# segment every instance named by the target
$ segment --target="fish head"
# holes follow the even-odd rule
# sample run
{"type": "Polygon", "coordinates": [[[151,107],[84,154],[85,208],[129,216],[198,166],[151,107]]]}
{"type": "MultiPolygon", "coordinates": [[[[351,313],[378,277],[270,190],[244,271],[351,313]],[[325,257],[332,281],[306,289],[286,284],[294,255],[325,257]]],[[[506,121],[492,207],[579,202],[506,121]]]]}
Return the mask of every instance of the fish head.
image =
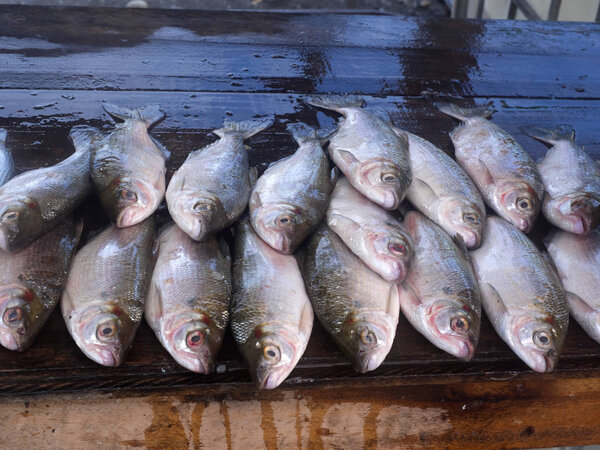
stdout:
{"type": "Polygon", "coordinates": [[[572,233],[586,235],[595,229],[600,221],[600,198],[594,195],[582,193],[578,195],[561,197],[555,200],[549,199],[547,204],[544,205],[545,209],[554,220],[558,224],[564,229],[572,233]]]}
{"type": "Polygon", "coordinates": [[[374,370],[379,367],[389,352],[394,339],[395,331],[396,326],[388,316],[379,312],[365,312],[367,313],[352,314],[343,322],[336,339],[343,351],[347,355],[356,371],[363,373],[374,370]]]}
{"type": "MultiPolygon", "coordinates": [[[[435,301],[428,303],[420,317],[423,322],[422,332],[430,341],[443,350],[460,359],[469,360],[473,358],[478,341],[480,325],[480,315],[474,311],[463,301],[459,298],[442,298],[435,301]]],[[[463,294],[470,296],[476,295],[470,291],[463,294]]]]}
{"type": "Polygon", "coordinates": [[[15,284],[0,287],[0,311],[2,319],[0,323],[0,343],[5,347],[10,350],[24,351],[29,347],[41,329],[43,320],[39,320],[40,316],[43,312],[43,306],[39,298],[29,289],[23,286],[15,284]]]}
{"type": "Polygon", "coordinates": [[[163,322],[161,332],[168,351],[179,364],[191,371],[206,374],[211,373],[215,366],[215,358],[220,348],[222,341],[222,333],[216,328],[216,324],[207,315],[186,313],[172,318],[163,322]]]}
{"type": "Polygon", "coordinates": [[[499,207],[509,221],[517,228],[524,233],[528,233],[532,228],[541,206],[541,202],[534,190],[526,183],[519,181],[509,181],[498,186],[496,193],[496,199],[499,207]]]}
{"type": "Polygon", "coordinates": [[[99,305],[93,305],[78,311],[73,311],[69,317],[73,334],[79,346],[88,358],[99,364],[106,366],[119,366],[124,359],[135,328],[129,318],[120,307],[115,304],[105,303],[99,305]]]}
{"type": "Polygon", "coordinates": [[[483,233],[483,228],[485,217],[484,213],[476,206],[472,203],[456,199],[449,198],[441,202],[438,209],[440,222],[443,228],[448,231],[451,236],[460,235],[467,248],[472,249],[478,248],[481,244],[483,233]]]}
{"type": "Polygon", "coordinates": [[[205,239],[226,226],[228,222],[226,213],[218,197],[209,192],[193,192],[186,193],[182,192],[175,196],[169,206],[169,210],[174,219],[179,227],[194,240],[201,241],[205,239]]]}
{"type": "Polygon", "coordinates": [[[122,228],[131,226],[141,222],[149,216],[155,210],[162,198],[162,193],[157,188],[142,180],[122,177],[114,179],[100,194],[100,198],[108,214],[118,227],[122,228]]]}
{"type": "Polygon", "coordinates": [[[516,316],[509,322],[509,343],[517,355],[532,369],[537,372],[551,372],[555,367],[559,358],[565,333],[558,327],[554,325],[554,321],[549,316],[548,318],[524,314],[525,315],[516,316]]]}
{"type": "Polygon", "coordinates": [[[38,202],[32,198],[25,196],[7,196],[0,201],[0,249],[7,251],[12,251],[21,247],[31,241],[31,236],[36,237],[43,233],[44,221],[38,202]]]}
{"type": "Polygon", "coordinates": [[[379,226],[368,229],[365,237],[364,244],[367,248],[367,254],[371,257],[370,266],[376,268],[378,273],[387,281],[398,283],[402,281],[408,273],[414,253],[412,241],[408,235],[403,233],[396,227],[391,224],[382,223],[379,226]]]}
{"type": "Polygon", "coordinates": [[[301,209],[291,205],[281,204],[263,205],[253,211],[252,223],[258,235],[273,248],[283,254],[289,254],[293,252],[303,239],[307,236],[310,226],[301,209]]]}
{"type": "Polygon", "coordinates": [[[242,351],[249,366],[249,370],[259,388],[270,389],[277,387],[284,381],[293,369],[299,357],[298,339],[297,332],[288,328],[275,324],[263,324],[255,329],[244,345],[242,351]]]}
{"type": "Polygon", "coordinates": [[[397,165],[390,161],[382,159],[372,159],[356,165],[357,176],[348,178],[359,185],[354,187],[371,200],[386,209],[391,210],[397,209],[404,198],[410,180],[397,165]]]}

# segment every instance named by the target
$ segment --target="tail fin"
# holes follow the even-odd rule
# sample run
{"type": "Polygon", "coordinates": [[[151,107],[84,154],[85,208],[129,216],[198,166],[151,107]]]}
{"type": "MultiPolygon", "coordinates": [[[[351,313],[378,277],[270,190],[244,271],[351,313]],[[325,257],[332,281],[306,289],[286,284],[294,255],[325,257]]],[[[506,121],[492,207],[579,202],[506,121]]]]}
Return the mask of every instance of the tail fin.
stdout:
{"type": "Polygon", "coordinates": [[[242,134],[244,140],[247,139],[272,125],[274,121],[273,115],[262,119],[252,119],[244,121],[236,122],[226,119],[225,120],[222,128],[212,131],[222,138],[226,132],[237,132],[242,134]]]}
{"type": "Polygon", "coordinates": [[[164,119],[165,113],[161,111],[159,105],[155,104],[148,105],[135,109],[130,109],[107,103],[101,105],[105,111],[116,121],[125,121],[129,119],[139,119],[146,123],[146,127],[150,127],[164,119]]]}
{"type": "Polygon", "coordinates": [[[487,105],[470,108],[463,108],[458,106],[454,104],[438,104],[436,105],[440,111],[450,116],[460,120],[465,121],[470,118],[477,117],[482,117],[488,119],[497,111],[493,109],[492,102],[487,105]]]}
{"type": "Polygon", "coordinates": [[[353,108],[362,108],[366,103],[362,97],[351,95],[317,95],[315,96],[310,96],[305,99],[306,102],[314,106],[336,111],[337,112],[342,113],[344,109],[353,108]]]}
{"type": "Polygon", "coordinates": [[[7,134],[7,130],[2,128],[0,128],[0,142],[1,144],[5,144],[6,142],[7,134]]]}
{"type": "Polygon", "coordinates": [[[87,151],[91,144],[96,139],[100,136],[100,132],[96,129],[92,127],[84,125],[78,125],[71,128],[69,136],[75,148],[75,152],[87,151]]]}
{"type": "Polygon", "coordinates": [[[566,125],[559,125],[554,128],[548,128],[533,126],[524,126],[520,127],[521,131],[530,136],[541,141],[551,144],[555,144],[559,141],[567,140],[566,141],[574,142],[575,138],[575,130],[570,125],[566,125]]]}
{"type": "Polygon", "coordinates": [[[296,142],[300,145],[308,141],[318,141],[324,143],[335,130],[319,129],[315,128],[307,125],[303,123],[297,122],[299,123],[289,123],[286,127],[296,142]]]}

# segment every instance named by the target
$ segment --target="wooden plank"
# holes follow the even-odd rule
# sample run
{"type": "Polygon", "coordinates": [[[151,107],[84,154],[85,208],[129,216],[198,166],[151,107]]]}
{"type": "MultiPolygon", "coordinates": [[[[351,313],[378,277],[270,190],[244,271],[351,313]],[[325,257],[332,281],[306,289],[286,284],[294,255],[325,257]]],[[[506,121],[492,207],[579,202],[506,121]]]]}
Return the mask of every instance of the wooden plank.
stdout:
{"type": "Polygon", "coordinates": [[[0,88],[203,91],[220,92],[357,92],[381,95],[417,95],[429,90],[445,95],[523,97],[600,98],[600,75],[596,69],[600,53],[600,25],[536,25],[526,32],[520,24],[510,29],[501,24],[467,21],[455,22],[436,19],[410,19],[384,16],[261,14],[249,25],[246,13],[217,13],[212,22],[201,12],[170,12],[164,16],[152,11],[91,14],[74,8],[68,12],[52,9],[42,15],[37,9],[24,8],[20,14],[4,12],[0,7],[0,27],[4,35],[0,40],[0,88]]]}

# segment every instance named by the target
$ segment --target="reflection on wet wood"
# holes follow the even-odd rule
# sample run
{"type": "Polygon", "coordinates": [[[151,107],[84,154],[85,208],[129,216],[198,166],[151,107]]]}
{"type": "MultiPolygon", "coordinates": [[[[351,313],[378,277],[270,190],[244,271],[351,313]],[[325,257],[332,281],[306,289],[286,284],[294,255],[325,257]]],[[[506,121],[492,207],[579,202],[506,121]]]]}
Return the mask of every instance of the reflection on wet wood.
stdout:
{"type": "MultiPolygon", "coordinates": [[[[600,26],[596,24],[456,21],[376,15],[100,10],[0,6],[0,127],[8,128],[8,147],[12,149],[18,171],[54,164],[73,152],[67,138],[70,127],[83,123],[110,130],[112,125],[100,107],[103,100],[130,107],[159,102],[168,117],[151,131],[172,151],[168,177],[190,153],[217,138],[209,133],[227,117],[246,118],[275,113],[277,121],[273,128],[250,139],[250,159],[262,172],[268,163],[291,153],[296,147],[284,126],[289,120],[330,127],[337,117],[303,104],[302,95],[315,92],[355,92],[366,96],[369,107],[387,110],[396,125],[422,136],[452,154],[448,132],[458,124],[435,109],[435,100],[455,100],[466,106],[493,101],[497,110],[493,120],[508,131],[537,159],[546,152],[544,145],[520,133],[519,126],[570,123],[577,130],[577,141],[600,159],[600,71],[600,26]]],[[[575,445],[600,441],[596,412],[600,403],[600,348],[572,321],[557,373],[548,375],[532,374],[494,333],[488,321],[483,320],[481,340],[474,360],[463,363],[436,349],[401,317],[391,354],[378,370],[363,376],[356,374],[317,322],[304,357],[282,387],[274,392],[256,392],[230,335],[226,337],[215,374],[200,377],[177,366],[144,323],[122,368],[103,368],[88,360],[72,341],[57,310],[30,350],[19,355],[0,348],[0,421],[15,432],[0,435],[0,447],[21,445],[23,437],[38,447],[72,443],[81,448],[119,443],[123,447],[307,448],[365,446],[369,448],[423,445],[482,447],[489,445],[535,447],[565,444],[575,445]],[[39,394],[19,399],[14,395],[39,394]]],[[[108,223],[97,200],[91,197],[79,210],[85,220],[83,243],[108,223]]],[[[541,219],[532,235],[538,245],[550,227],[541,219]]],[[[168,219],[165,206],[158,211],[161,223],[168,219]]]]}

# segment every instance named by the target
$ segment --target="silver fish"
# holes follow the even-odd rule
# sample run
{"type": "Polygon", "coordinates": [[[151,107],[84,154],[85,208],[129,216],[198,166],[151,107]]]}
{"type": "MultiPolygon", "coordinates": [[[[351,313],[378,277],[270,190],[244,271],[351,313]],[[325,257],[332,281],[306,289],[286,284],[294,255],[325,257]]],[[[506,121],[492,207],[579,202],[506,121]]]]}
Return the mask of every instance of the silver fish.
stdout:
{"type": "Polygon", "coordinates": [[[450,133],[455,149],[455,156],[460,165],[475,183],[487,204],[499,214],[524,233],[528,233],[533,227],[541,206],[544,193],[543,183],[537,167],[528,154],[515,140],[511,135],[487,119],[494,111],[488,107],[480,107],[471,109],[461,108],[455,105],[442,105],[439,109],[444,113],[463,121],[462,125],[456,128],[450,133]]]}
{"type": "Polygon", "coordinates": [[[600,230],[595,230],[584,236],[574,234],[558,230],[554,230],[546,240],[546,246],[560,277],[566,293],[566,298],[572,315],[586,332],[600,344],[600,230]]]}
{"type": "Polygon", "coordinates": [[[324,95],[307,98],[307,102],[312,105],[336,111],[344,116],[339,128],[331,137],[328,149],[333,160],[355,188],[372,201],[389,210],[397,209],[404,198],[411,181],[411,175],[408,151],[408,141],[406,136],[396,134],[388,121],[362,108],[364,100],[356,96],[324,95]]]}
{"type": "Polygon", "coordinates": [[[269,246],[255,233],[248,220],[244,220],[237,225],[233,272],[234,290],[231,308],[231,327],[236,343],[249,367],[250,374],[260,388],[272,389],[284,381],[296,365],[306,348],[313,327],[313,311],[305,289],[299,267],[294,256],[281,254],[269,246]]]}
{"type": "Polygon", "coordinates": [[[231,260],[226,242],[211,238],[203,242],[196,242],[174,224],[163,230],[158,238],[159,246],[158,255],[145,308],[145,318],[162,344],[178,363],[189,370],[200,373],[209,373],[214,370],[215,358],[219,351],[228,322],[229,306],[231,291],[231,260]]]}
{"type": "Polygon", "coordinates": [[[166,193],[166,197],[169,211],[177,225],[193,239],[201,241],[215,233],[233,224],[241,215],[247,206],[252,186],[256,181],[256,169],[250,169],[248,153],[243,141],[272,125],[273,118],[266,118],[236,122],[225,120],[223,127],[213,132],[221,138],[204,148],[191,153],[183,164],[172,177],[166,193]]]}
{"type": "Polygon", "coordinates": [[[538,166],[544,185],[546,194],[543,203],[542,210],[547,220],[556,226],[566,231],[579,234],[586,234],[595,229],[600,221],[600,165],[580,147],[575,144],[575,131],[568,125],[560,125],[554,129],[549,129],[538,127],[521,127],[522,131],[531,136],[542,141],[553,145],[538,166]]]}
{"type": "Polygon", "coordinates": [[[443,151],[428,141],[418,136],[403,130],[394,130],[399,133],[404,133],[408,138],[410,159],[412,175],[412,181],[407,193],[408,200],[420,211],[442,228],[451,236],[460,235],[467,248],[477,248],[481,243],[483,228],[486,216],[485,205],[480,193],[469,177],[452,158],[443,151]]]}
{"type": "Polygon", "coordinates": [[[69,136],[75,148],[75,153],[54,166],[32,170],[21,174],[11,179],[0,188],[0,249],[7,251],[14,251],[22,248],[53,228],[76,208],[90,193],[92,186],[89,167],[91,135],[87,126],[78,126],[72,128],[69,136]]]}
{"type": "Polygon", "coordinates": [[[527,365],[537,372],[551,372],[555,367],[559,358],[568,326],[568,309],[563,288],[557,274],[542,254],[528,238],[508,222],[498,217],[488,217],[484,234],[485,238],[480,248],[470,252],[474,270],[480,289],[483,308],[498,334],[527,365]]]}
{"type": "Polygon", "coordinates": [[[14,176],[14,164],[12,154],[7,150],[6,146],[7,130],[0,128],[0,186],[4,185],[8,180],[14,176]]]}
{"type": "Polygon", "coordinates": [[[54,228],[19,251],[11,253],[0,251],[0,344],[11,350],[24,351],[31,345],[43,327],[59,300],[66,282],[71,259],[77,247],[83,223],[67,217],[54,228]]]}
{"type": "Polygon", "coordinates": [[[469,360],[473,357],[479,337],[481,318],[481,301],[478,285],[465,249],[459,249],[442,229],[419,212],[413,211],[407,214],[404,220],[404,224],[415,244],[415,255],[410,272],[400,287],[400,306],[403,313],[412,325],[437,347],[461,359],[469,360]]]}
{"type": "Polygon", "coordinates": [[[170,154],[162,145],[148,134],[148,129],[164,118],[164,114],[157,105],[150,105],[132,110],[105,103],[102,108],[116,121],[123,121],[116,124],[115,129],[106,136],[90,127],[90,132],[95,132],[96,136],[92,145],[93,149],[90,164],[92,177],[98,196],[110,218],[119,227],[127,227],[142,222],[157,209],[165,194],[165,163],[170,154]]]}
{"type": "Polygon", "coordinates": [[[317,227],[324,217],[337,174],[336,168],[330,171],[329,161],[321,147],[321,141],[327,136],[301,123],[288,124],[289,130],[299,146],[295,153],[272,164],[257,181],[250,197],[249,207],[251,223],[259,236],[272,247],[282,253],[288,254],[294,252],[300,243],[317,227]]]}
{"type": "Polygon", "coordinates": [[[94,237],[76,253],[61,301],[62,314],[68,329],[75,342],[87,357],[99,364],[107,366],[117,366],[122,363],[142,319],[145,301],[153,269],[154,218],[151,217],[141,223],[125,228],[111,226],[94,237]]]}
{"type": "Polygon", "coordinates": [[[401,282],[407,275],[414,254],[412,241],[403,225],[387,211],[378,205],[372,202],[360,193],[350,184],[346,178],[341,178],[336,184],[327,213],[327,221],[329,228],[339,236],[354,254],[358,256],[370,269],[374,271],[387,281],[397,283],[401,282]]]}
{"type": "Polygon", "coordinates": [[[323,327],[329,332],[341,350],[350,360],[355,370],[361,373],[374,370],[379,367],[389,353],[394,339],[399,316],[398,285],[387,282],[365,265],[343,242],[333,231],[324,225],[307,240],[304,267],[305,284],[316,314],[323,327]]]}

